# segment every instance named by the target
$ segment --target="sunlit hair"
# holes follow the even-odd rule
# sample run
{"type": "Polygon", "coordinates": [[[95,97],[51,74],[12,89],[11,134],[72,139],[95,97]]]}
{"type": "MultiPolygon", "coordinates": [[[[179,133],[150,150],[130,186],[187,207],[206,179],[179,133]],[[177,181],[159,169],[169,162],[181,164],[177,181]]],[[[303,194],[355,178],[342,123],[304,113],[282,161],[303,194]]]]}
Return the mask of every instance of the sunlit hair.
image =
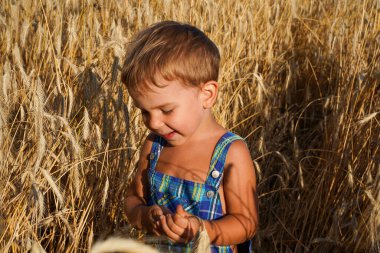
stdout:
{"type": "Polygon", "coordinates": [[[156,81],[158,73],[165,79],[170,81],[175,79],[179,79],[186,85],[198,86],[208,81],[217,81],[218,77],[220,57],[219,51],[216,45],[201,31],[193,26],[172,21],[164,21],[155,24],[136,34],[136,35],[128,45],[123,67],[122,70],[122,82],[125,83],[129,91],[140,92],[146,88],[150,84],[158,85],[156,81]]]}

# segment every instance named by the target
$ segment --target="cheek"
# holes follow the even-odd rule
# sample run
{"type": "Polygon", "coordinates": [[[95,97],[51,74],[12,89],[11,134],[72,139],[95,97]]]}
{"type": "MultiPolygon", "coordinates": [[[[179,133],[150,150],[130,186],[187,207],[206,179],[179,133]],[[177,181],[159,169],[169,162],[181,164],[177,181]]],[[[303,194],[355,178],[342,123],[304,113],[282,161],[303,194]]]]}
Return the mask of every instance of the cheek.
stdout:
{"type": "Polygon", "coordinates": [[[192,119],[191,112],[188,110],[184,108],[183,110],[179,110],[174,113],[176,114],[171,115],[167,122],[168,123],[170,127],[175,128],[179,131],[182,132],[186,132],[190,127],[191,129],[192,119]]]}
{"type": "Polygon", "coordinates": [[[200,120],[201,120],[202,115],[202,111],[197,106],[193,106],[188,108],[187,109],[183,114],[183,117],[182,117],[185,127],[192,128],[195,126],[193,125],[198,125],[200,120]]]}

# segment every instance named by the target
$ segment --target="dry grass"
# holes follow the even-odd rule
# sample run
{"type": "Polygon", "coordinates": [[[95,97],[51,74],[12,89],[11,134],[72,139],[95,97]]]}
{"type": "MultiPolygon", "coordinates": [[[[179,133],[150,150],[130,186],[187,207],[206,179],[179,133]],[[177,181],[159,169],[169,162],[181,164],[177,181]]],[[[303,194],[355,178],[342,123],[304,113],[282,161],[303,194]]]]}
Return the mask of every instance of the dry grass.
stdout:
{"type": "Polygon", "coordinates": [[[380,246],[380,58],[380,2],[375,0],[358,1],[354,0],[222,1],[116,1],[30,0],[18,1],[2,0],[0,7],[0,251],[24,252],[31,249],[49,252],[79,252],[89,250],[93,242],[115,234],[140,238],[140,234],[128,228],[122,205],[126,187],[132,176],[141,141],[146,134],[139,116],[119,80],[119,72],[126,43],[132,34],[154,22],[167,19],[189,22],[203,29],[219,46],[222,53],[221,90],[215,113],[222,124],[247,138],[258,172],[261,225],[254,240],[255,251],[272,252],[380,252],[380,246]]]}

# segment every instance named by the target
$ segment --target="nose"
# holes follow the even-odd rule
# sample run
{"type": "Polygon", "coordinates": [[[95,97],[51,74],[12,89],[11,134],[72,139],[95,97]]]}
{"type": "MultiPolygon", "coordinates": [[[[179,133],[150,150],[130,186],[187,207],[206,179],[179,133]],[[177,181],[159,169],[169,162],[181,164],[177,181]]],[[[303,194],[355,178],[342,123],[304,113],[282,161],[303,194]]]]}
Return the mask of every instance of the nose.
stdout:
{"type": "Polygon", "coordinates": [[[158,130],[162,125],[163,127],[163,123],[159,116],[150,115],[146,120],[146,123],[148,127],[149,128],[153,130],[158,130]]]}

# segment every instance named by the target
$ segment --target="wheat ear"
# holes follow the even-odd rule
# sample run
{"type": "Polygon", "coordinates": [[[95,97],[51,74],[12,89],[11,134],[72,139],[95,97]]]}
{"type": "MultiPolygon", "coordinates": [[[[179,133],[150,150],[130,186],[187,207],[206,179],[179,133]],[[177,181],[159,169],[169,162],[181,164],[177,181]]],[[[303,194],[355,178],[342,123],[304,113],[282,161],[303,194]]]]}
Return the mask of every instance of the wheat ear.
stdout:
{"type": "Polygon", "coordinates": [[[211,252],[210,243],[210,239],[208,235],[207,231],[203,222],[199,217],[195,216],[194,217],[199,221],[201,225],[193,243],[191,251],[193,253],[209,253],[211,252]]]}
{"type": "Polygon", "coordinates": [[[158,251],[151,247],[143,244],[131,239],[114,238],[110,238],[102,242],[97,242],[92,248],[90,252],[91,253],[98,253],[115,252],[136,253],[142,253],[140,252],[149,253],[159,253],[158,251]]]}

